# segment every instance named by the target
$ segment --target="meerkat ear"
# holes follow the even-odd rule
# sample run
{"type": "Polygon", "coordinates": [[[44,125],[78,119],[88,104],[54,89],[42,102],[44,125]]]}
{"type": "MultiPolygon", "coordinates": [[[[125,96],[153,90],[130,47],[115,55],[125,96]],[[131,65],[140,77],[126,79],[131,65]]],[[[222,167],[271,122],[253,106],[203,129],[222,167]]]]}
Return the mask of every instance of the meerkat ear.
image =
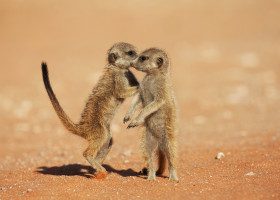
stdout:
{"type": "Polygon", "coordinates": [[[156,62],[159,68],[163,65],[163,58],[159,57],[160,58],[157,58],[156,62]]]}
{"type": "Polygon", "coordinates": [[[116,59],[117,61],[118,56],[114,53],[110,53],[108,57],[108,62],[111,64],[115,63],[116,59]]]}

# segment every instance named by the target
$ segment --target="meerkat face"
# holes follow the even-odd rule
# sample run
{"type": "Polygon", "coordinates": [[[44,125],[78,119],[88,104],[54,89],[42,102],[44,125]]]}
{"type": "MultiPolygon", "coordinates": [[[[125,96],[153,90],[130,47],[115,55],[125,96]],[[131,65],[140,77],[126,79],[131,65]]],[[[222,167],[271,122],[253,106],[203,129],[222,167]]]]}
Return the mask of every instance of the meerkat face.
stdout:
{"type": "Polygon", "coordinates": [[[141,53],[136,61],[134,62],[133,67],[138,70],[141,71],[148,73],[157,72],[155,71],[167,72],[169,67],[169,60],[167,54],[163,50],[156,48],[150,48],[141,53]]]}
{"type": "Polygon", "coordinates": [[[128,67],[132,66],[134,60],[137,58],[138,54],[136,47],[133,46],[133,45],[126,43],[118,43],[114,45],[113,46],[108,52],[108,60],[109,64],[111,64],[120,68],[125,69],[130,68],[128,67]]]}

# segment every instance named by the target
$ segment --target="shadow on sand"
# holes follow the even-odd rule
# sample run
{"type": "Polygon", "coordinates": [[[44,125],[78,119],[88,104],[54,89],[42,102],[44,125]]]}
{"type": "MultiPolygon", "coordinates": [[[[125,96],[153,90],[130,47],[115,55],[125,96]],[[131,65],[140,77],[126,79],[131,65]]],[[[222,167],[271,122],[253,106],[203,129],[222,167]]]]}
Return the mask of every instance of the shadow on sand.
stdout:
{"type": "MultiPolygon", "coordinates": [[[[50,167],[46,167],[44,166],[40,167],[39,166],[35,172],[47,175],[63,176],[61,175],[68,176],[80,176],[88,178],[92,178],[92,174],[96,171],[90,166],[77,164],[71,164],[67,165],[58,166],[50,167]]],[[[131,168],[124,170],[119,170],[115,169],[108,165],[103,165],[106,170],[110,173],[116,173],[123,177],[134,176],[138,177],[142,177],[144,174],[141,172],[137,172],[131,169],[131,168]]]]}

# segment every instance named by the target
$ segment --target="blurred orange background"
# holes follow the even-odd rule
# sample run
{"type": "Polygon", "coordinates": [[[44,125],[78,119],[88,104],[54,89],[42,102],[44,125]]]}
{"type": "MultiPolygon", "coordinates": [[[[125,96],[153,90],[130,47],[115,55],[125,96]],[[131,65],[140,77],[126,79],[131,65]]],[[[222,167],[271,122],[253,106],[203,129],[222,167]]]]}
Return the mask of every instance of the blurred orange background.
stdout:
{"type": "MultiPolygon", "coordinates": [[[[182,177],[186,168],[191,171],[197,169],[189,164],[193,162],[185,157],[197,151],[206,157],[209,150],[213,155],[224,148],[231,152],[246,154],[249,147],[269,152],[273,163],[272,168],[279,166],[279,148],[280,128],[280,10],[280,0],[274,0],[240,0],[208,1],[180,0],[176,1],[158,0],[151,1],[143,0],[71,1],[39,0],[0,0],[0,7],[0,138],[1,142],[0,149],[1,162],[0,169],[4,172],[8,168],[22,174],[21,168],[35,168],[41,165],[54,165],[58,162],[51,160],[58,150],[73,155],[71,159],[61,158],[60,163],[77,163],[83,161],[82,152],[87,144],[66,132],[55,115],[45,91],[41,76],[41,60],[48,63],[51,82],[63,108],[74,121],[78,121],[86,99],[106,65],[106,52],[116,42],[126,42],[136,45],[140,51],[150,47],[160,47],[167,51],[171,59],[171,67],[173,83],[178,104],[180,125],[179,130],[179,152],[180,162],[179,171],[182,177]],[[45,152],[46,158],[37,157],[39,152],[45,152]],[[38,160],[32,164],[29,160],[30,156],[38,160]],[[18,159],[25,162],[25,165],[18,164],[18,159]]],[[[112,127],[112,131],[116,142],[108,162],[113,166],[125,167],[118,157],[128,148],[140,157],[130,166],[140,169],[142,165],[141,157],[137,150],[139,129],[127,131],[121,121],[131,100],[129,98],[116,116],[112,127]]],[[[266,176],[257,191],[265,196],[279,192],[279,186],[264,188],[266,176]]],[[[139,80],[143,77],[142,73],[134,71],[139,80]]],[[[6,197],[11,197],[13,193],[6,191],[6,197]]],[[[255,157],[261,156],[254,149],[255,157]]],[[[276,181],[278,175],[271,182],[276,181]]],[[[223,198],[222,192],[219,197],[223,198]]]]}

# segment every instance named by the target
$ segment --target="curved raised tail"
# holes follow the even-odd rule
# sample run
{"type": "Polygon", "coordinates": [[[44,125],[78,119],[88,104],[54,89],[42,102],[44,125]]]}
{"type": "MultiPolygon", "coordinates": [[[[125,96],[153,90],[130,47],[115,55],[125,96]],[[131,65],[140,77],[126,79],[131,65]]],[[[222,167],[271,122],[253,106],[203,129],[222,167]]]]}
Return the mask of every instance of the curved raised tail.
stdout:
{"type": "Polygon", "coordinates": [[[47,65],[45,62],[42,62],[41,67],[42,65],[42,72],[44,84],[49,97],[54,109],[62,123],[66,128],[68,130],[74,134],[78,135],[82,137],[83,137],[81,133],[79,132],[76,124],[72,122],[73,121],[69,118],[60,105],[52,89],[49,79],[47,65]]]}

